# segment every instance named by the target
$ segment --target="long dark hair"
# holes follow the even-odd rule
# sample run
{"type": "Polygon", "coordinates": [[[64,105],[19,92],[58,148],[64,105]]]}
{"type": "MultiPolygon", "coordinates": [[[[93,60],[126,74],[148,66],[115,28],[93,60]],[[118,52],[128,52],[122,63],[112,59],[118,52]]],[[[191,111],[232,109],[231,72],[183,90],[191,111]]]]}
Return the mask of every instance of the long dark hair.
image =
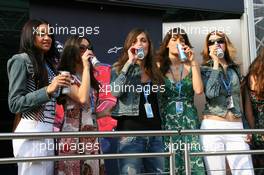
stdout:
{"type": "Polygon", "coordinates": [[[143,63],[145,70],[146,73],[151,79],[154,83],[158,84],[163,82],[162,76],[158,69],[155,61],[153,57],[153,45],[150,39],[148,32],[143,29],[137,28],[133,29],[128,33],[128,34],[125,40],[125,41],[121,55],[118,59],[118,60],[113,66],[116,68],[117,72],[118,73],[119,73],[129,58],[128,57],[128,50],[136,40],[137,36],[143,33],[146,35],[149,45],[148,52],[147,56],[144,58],[143,63]]]}
{"type": "MultiPolygon", "coordinates": [[[[76,36],[70,36],[72,37],[68,38],[66,42],[61,56],[61,61],[58,70],[63,70],[68,71],[72,74],[76,74],[76,66],[78,63],[82,65],[82,61],[80,51],[80,44],[83,39],[85,39],[87,40],[89,44],[91,44],[90,40],[87,39],[87,38],[76,36]]],[[[91,63],[90,64],[90,69],[91,87],[94,89],[98,92],[99,92],[99,82],[95,79],[94,74],[95,70],[96,71],[93,67],[91,63]]]]}
{"type": "Polygon", "coordinates": [[[159,63],[161,71],[164,77],[167,72],[168,72],[170,68],[171,62],[168,56],[169,54],[169,50],[167,47],[168,44],[171,38],[178,38],[182,37],[185,41],[185,44],[192,48],[192,46],[186,33],[183,29],[179,28],[173,28],[168,31],[161,44],[160,47],[157,52],[156,57],[156,61],[159,63]]]}
{"type": "Polygon", "coordinates": [[[19,52],[28,54],[29,57],[33,65],[34,75],[33,77],[37,88],[38,89],[48,85],[48,74],[45,65],[46,62],[52,70],[56,73],[56,71],[54,67],[55,63],[55,57],[59,58],[59,54],[55,46],[55,42],[54,35],[48,35],[51,37],[52,41],[51,47],[48,52],[44,53],[41,52],[35,45],[35,40],[36,34],[35,30],[42,24],[46,24],[50,27],[49,23],[47,21],[40,19],[32,19],[25,23],[25,24],[22,30],[20,41],[20,47],[19,52]]]}
{"type": "Polygon", "coordinates": [[[256,96],[261,99],[264,99],[264,75],[263,71],[264,67],[264,49],[263,47],[260,53],[256,58],[251,64],[249,68],[247,79],[247,83],[249,86],[250,82],[250,77],[252,76],[255,81],[255,88],[256,96]]]}

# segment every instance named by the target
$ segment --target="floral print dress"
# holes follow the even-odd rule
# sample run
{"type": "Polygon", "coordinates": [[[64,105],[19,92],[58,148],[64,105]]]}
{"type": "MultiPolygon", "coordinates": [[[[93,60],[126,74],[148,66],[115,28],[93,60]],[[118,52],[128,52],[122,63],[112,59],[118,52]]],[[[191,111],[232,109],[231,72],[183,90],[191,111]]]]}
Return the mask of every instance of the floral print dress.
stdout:
{"type": "MultiPolygon", "coordinates": [[[[258,99],[254,91],[250,91],[250,97],[252,104],[253,110],[253,114],[255,118],[255,128],[258,129],[264,129],[264,99],[258,99]]],[[[262,134],[254,134],[253,137],[254,145],[262,149],[264,149],[264,135],[262,134]]]]}
{"type": "MultiPolygon", "coordinates": [[[[96,131],[97,129],[96,121],[95,115],[92,114],[91,108],[85,107],[67,97],[67,101],[64,107],[65,112],[64,121],[62,128],[62,131],[72,131],[70,132],[77,131],[75,132],[82,131],[96,131]]],[[[82,137],[80,138],[63,138],[59,139],[57,145],[57,149],[58,155],[68,155],[89,154],[98,154],[99,150],[99,146],[98,139],[93,137],[82,137]]],[[[55,174],[60,175],[99,175],[99,160],[67,160],[63,161],[58,161],[56,165],[56,169],[55,174]]],[[[74,84],[80,87],[80,81],[78,77],[73,75],[74,84]]]]}
{"type": "MultiPolygon", "coordinates": [[[[250,97],[252,105],[253,110],[253,114],[255,118],[255,128],[258,129],[264,129],[264,99],[258,99],[255,92],[250,90],[250,97]]],[[[263,175],[264,173],[263,164],[264,166],[264,155],[262,154],[255,154],[257,155],[253,155],[253,162],[255,170],[255,174],[258,175],[263,175]]],[[[262,134],[253,134],[253,139],[252,148],[256,150],[259,150],[264,149],[264,135],[262,134]]]]}
{"type": "MultiPolygon", "coordinates": [[[[165,77],[165,91],[162,93],[160,93],[159,104],[160,104],[161,112],[162,126],[164,130],[171,130],[194,129],[199,129],[199,121],[197,111],[194,105],[194,93],[192,83],[192,71],[190,70],[189,74],[181,80],[182,84],[181,93],[181,100],[183,103],[183,111],[179,113],[176,110],[176,102],[179,101],[179,86],[177,86],[177,82],[175,82],[165,77]]],[[[169,149],[170,145],[176,151],[175,164],[176,169],[178,170],[178,174],[185,174],[184,159],[184,155],[183,153],[185,140],[190,152],[196,152],[202,150],[198,135],[192,135],[188,136],[172,136],[173,145],[168,144],[170,144],[170,137],[164,137],[165,144],[165,148],[169,149]]],[[[197,157],[191,156],[191,173],[197,175],[201,175],[205,174],[204,164],[202,157],[197,157]]],[[[168,158],[165,162],[165,167],[166,171],[169,171],[169,162],[168,158]]]]}

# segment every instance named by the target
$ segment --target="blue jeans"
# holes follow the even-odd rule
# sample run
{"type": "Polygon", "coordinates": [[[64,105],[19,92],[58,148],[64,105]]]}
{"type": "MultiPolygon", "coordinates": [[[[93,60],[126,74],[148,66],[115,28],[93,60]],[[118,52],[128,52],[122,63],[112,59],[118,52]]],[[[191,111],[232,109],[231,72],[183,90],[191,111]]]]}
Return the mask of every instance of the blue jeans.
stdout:
{"type": "MultiPolygon", "coordinates": [[[[100,142],[101,150],[103,154],[108,154],[117,153],[118,140],[120,140],[117,138],[99,138],[100,142]]],[[[119,174],[118,163],[118,159],[106,159],[104,160],[105,174],[108,175],[117,175],[119,174]]]]}
{"type": "MultiPolygon", "coordinates": [[[[162,137],[157,137],[151,136],[153,137],[124,137],[120,138],[118,148],[118,152],[121,153],[147,153],[164,152],[164,146],[163,142],[162,137]]],[[[164,166],[164,158],[160,156],[161,157],[141,158],[136,158],[130,159],[132,158],[119,159],[119,170],[121,174],[134,174],[147,173],[160,174],[163,172],[164,166]]]]}

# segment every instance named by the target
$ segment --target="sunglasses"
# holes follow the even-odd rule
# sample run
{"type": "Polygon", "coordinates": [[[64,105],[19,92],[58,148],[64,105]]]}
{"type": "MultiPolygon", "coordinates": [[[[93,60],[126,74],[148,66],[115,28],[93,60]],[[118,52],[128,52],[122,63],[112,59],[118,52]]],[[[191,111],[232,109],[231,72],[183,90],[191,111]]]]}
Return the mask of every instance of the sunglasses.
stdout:
{"type": "Polygon", "coordinates": [[[88,48],[88,50],[92,50],[93,52],[93,48],[92,45],[84,46],[86,45],[80,45],[79,49],[80,47],[80,52],[85,52],[88,48]]]}
{"type": "Polygon", "coordinates": [[[220,38],[218,39],[212,40],[208,40],[208,46],[210,46],[216,44],[224,44],[225,42],[224,38],[220,38]]]}

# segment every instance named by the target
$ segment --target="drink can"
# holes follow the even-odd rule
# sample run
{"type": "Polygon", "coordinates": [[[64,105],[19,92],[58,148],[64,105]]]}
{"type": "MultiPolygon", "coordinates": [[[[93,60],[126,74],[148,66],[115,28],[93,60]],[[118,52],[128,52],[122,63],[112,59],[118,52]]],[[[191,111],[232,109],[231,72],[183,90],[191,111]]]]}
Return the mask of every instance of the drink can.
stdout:
{"type": "Polygon", "coordinates": [[[135,50],[137,51],[136,52],[138,59],[142,59],[140,60],[144,59],[145,55],[144,53],[144,49],[143,48],[139,48],[135,50]]]}
{"type": "MultiPolygon", "coordinates": [[[[70,92],[70,88],[68,87],[63,87],[62,90],[62,94],[69,94],[70,92]]],[[[60,71],[60,74],[63,75],[69,75],[70,77],[70,72],[66,71],[60,71]]]]}
{"type": "Polygon", "coordinates": [[[223,58],[224,57],[224,53],[222,49],[219,47],[217,49],[217,57],[219,58],[223,58]]]}
{"type": "Polygon", "coordinates": [[[90,58],[91,62],[93,66],[98,66],[96,65],[100,64],[100,61],[94,56],[90,58]]]}
{"type": "Polygon", "coordinates": [[[187,57],[185,53],[181,44],[177,44],[177,46],[176,46],[179,52],[179,59],[183,62],[187,60],[187,57]]]}

